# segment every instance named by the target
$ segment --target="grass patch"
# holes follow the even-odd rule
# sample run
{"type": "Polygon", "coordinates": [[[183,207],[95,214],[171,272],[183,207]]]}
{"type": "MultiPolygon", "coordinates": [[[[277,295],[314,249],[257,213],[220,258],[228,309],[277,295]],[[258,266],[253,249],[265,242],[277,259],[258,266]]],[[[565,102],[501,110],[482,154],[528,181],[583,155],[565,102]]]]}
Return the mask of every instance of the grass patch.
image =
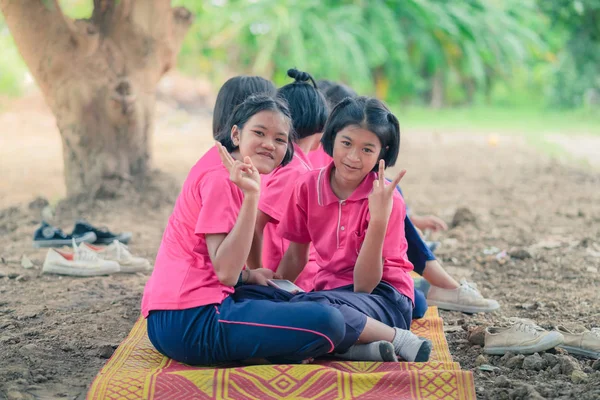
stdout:
{"type": "Polygon", "coordinates": [[[435,131],[451,133],[484,134],[517,135],[523,137],[527,143],[544,153],[553,157],[570,157],[566,150],[560,145],[549,141],[548,136],[553,135],[567,135],[600,136],[600,112],[596,110],[555,110],[526,108],[501,108],[479,107],[433,110],[428,108],[392,106],[392,109],[398,117],[402,127],[410,129],[426,129],[435,131]]]}
{"type": "Polygon", "coordinates": [[[434,110],[426,108],[409,107],[404,109],[397,106],[392,108],[397,114],[403,126],[413,128],[426,128],[440,130],[464,130],[485,133],[502,133],[523,134],[527,136],[542,136],[548,134],[583,135],[600,135],[600,112],[596,110],[543,110],[527,108],[498,108],[478,107],[434,110]]]}

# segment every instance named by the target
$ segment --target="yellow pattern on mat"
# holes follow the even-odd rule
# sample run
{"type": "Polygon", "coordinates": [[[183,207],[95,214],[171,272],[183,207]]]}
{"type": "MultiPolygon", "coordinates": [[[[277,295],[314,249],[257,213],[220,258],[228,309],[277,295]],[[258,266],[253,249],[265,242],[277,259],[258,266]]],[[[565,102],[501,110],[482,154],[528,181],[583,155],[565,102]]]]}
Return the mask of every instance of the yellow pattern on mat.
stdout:
{"type": "Polygon", "coordinates": [[[476,399],[472,372],[460,371],[460,366],[453,362],[443,331],[443,324],[435,307],[430,307],[424,318],[413,322],[410,330],[433,341],[433,349],[430,363],[394,363],[323,361],[307,365],[262,365],[232,368],[204,368],[188,366],[164,357],[154,349],[147,336],[145,319],[139,318],[129,335],[102,369],[92,384],[87,398],[91,400],[118,399],[150,399],[154,400],[171,399],[313,399],[410,399],[476,399]]]}

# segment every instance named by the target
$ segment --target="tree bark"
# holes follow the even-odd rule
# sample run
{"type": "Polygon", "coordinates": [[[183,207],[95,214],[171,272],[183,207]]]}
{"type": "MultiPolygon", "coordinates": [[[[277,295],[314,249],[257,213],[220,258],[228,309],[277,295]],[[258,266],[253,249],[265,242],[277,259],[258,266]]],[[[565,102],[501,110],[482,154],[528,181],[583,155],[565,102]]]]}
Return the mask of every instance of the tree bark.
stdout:
{"type": "Polygon", "coordinates": [[[440,109],[444,106],[445,100],[445,85],[443,73],[441,71],[437,71],[434,76],[433,79],[431,91],[430,107],[436,109],[440,109]]]}
{"type": "Polygon", "coordinates": [[[150,135],[152,135],[156,85],[165,72],[173,67],[184,37],[193,19],[191,13],[182,8],[171,8],[169,0],[94,0],[94,11],[90,19],[73,21],[63,14],[57,0],[0,0],[0,8],[19,50],[57,120],[57,124],[62,138],[65,180],[68,196],[84,194],[95,197],[110,197],[115,195],[124,182],[134,184],[142,181],[150,167],[150,135]]]}

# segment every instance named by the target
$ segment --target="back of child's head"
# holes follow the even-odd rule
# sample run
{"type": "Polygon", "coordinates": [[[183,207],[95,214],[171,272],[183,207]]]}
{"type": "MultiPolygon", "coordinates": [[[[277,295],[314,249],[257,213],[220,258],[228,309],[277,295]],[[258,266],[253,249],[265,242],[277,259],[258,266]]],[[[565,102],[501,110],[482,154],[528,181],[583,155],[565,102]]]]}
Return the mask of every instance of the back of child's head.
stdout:
{"type": "Polygon", "coordinates": [[[225,82],[219,91],[216,101],[213,114],[213,137],[217,137],[222,128],[226,125],[228,119],[236,106],[243,102],[248,96],[263,93],[271,96],[275,96],[277,92],[275,85],[270,81],[261,77],[255,76],[236,76],[225,82]]]}
{"type": "MultiPolygon", "coordinates": [[[[382,149],[378,159],[384,159],[386,167],[393,166],[397,159],[400,146],[400,131],[398,119],[387,107],[384,103],[377,99],[369,97],[361,96],[359,97],[347,97],[335,106],[330,115],[325,126],[322,141],[324,150],[329,156],[333,157],[333,149],[336,136],[340,131],[349,126],[356,126],[374,133],[380,140],[382,149]]],[[[375,171],[379,168],[377,163],[373,169],[375,171]]]]}
{"type": "Polygon", "coordinates": [[[332,109],[339,103],[344,99],[348,97],[353,98],[358,97],[358,94],[350,87],[340,83],[332,83],[323,93],[329,105],[330,109],[332,109]]]}
{"type": "Polygon", "coordinates": [[[269,111],[279,113],[284,117],[289,127],[289,134],[287,150],[281,165],[285,165],[292,160],[294,152],[292,143],[296,138],[292,125],[292,119],[289,109],[285,100],[277,96],[272,96],[265,94],[256,94],[248,97],[234,109],[226,123],[217,134],[216,138],[230,153],[238,149],[238,146],[234,145],[231,136],[232,127],[237,126],[240,131],[243,130],[244,126],[254,115],[264,111],[269,111]]]}
{"type": "Polygon", "coordinates": [[[320,91],[324,94],[327,89],[332,86],[336,84],[336,83],[330,80],[325,79],[321,79],[317,81],[317,86],[320,91]]]}
{"type": "Polygon", "coordinates": [[[328,108],[327,103],[321,92],[317,89],[317,85],[310,74],[294,69],[289,69],[287,72],[288,76],[294,79],[294,82],[281,87],[278,91],[278,95],[287,101],[291,113],[292,119],[293,127],[299,140],[322,132],[328,115],[328,108]]]}

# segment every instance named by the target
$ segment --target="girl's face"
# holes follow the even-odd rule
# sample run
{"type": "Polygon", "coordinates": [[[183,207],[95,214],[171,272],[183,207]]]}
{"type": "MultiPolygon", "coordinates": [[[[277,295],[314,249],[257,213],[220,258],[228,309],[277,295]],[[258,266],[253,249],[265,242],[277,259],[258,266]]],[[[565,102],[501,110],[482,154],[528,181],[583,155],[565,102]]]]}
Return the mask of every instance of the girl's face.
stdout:
{"type": "Polygon", "coordinates": [[[374,167],[378,161],[382,147],[379,138],[372,132],[355,125],[350,125],[338,132],[334,140],[333,153],[333,158],[336,170],[335,176],[349,183],[359,184],[374,167]]]}
{"type": "Polygon", "coordinates": [[[252,162],[261,174],[267,174],[273,171],[276,167],[280,165],[286,153],[288,146],[290,125],[288,121],[281,113],[272,111],[261,111],[250,118],[245,124],[242,130],[235,126],[232,128],[231,137],[234,145],[238,146],[239,155],[242,160],[247,156],[251,158],[252,162]]]}

